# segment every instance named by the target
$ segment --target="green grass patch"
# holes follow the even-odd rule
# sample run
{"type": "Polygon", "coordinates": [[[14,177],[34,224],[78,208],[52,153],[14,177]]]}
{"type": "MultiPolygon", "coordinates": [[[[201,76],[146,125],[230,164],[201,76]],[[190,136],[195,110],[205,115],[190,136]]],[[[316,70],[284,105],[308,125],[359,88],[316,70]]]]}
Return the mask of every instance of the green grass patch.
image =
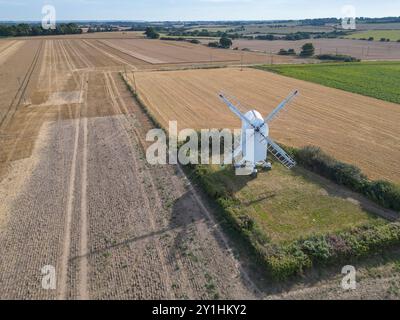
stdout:
{"type": "Polygon", "coordinates": [[[260,69],[275,72],[280,74],[298,79],[312,82],[326,86],[360,94],[395,103],[400,103],[400,92],[399,88],[400,78],[400,62],[363,62],[359,63],[330,63],[299,65],[287,65],[273,66],[267,65],[256,67],[260,69]]]}
{"type": "Polygon", "coordinates": [[[247,217],[256,225],[269,241],[276,243],[282,243],[312,236],[325,234],[331,232],[336,232],[370,223],[381,223],[382,220],[364,210],[357,204],[342,198],[331,192],[332,184],[321,179],[302,168],[298,167],[290,171],[275,163],[273,170],[259,173],[255,180],[248,177],[236,176],[234,171],[230,166],[223,168],[216,166],[199,166],[198,171],[202,176],[211,194],[215,197],[224,199],[224,207],[238,217],[247,217]]]}
{"type": "Polygon", "coordinates": [[[386,39],[390,39],[390,41],[396,41],[400,40],[400,30],[367,30],[369,31],[364,31],[353,33],[349,35],[345,36],[345,38],[354,39],[368,39],[372,37],[373,37],[375,41],[379,41],[383,38],[386,39]]]}

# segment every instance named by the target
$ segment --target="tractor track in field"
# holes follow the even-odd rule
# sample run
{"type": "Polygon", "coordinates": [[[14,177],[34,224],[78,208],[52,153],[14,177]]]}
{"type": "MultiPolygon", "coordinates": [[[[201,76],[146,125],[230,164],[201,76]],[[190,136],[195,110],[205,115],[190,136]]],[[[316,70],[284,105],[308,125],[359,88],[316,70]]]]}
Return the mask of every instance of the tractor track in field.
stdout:
{"type": "MultiPolygon", "coordinates": [[[[112,101],[112,105],[116,110],[117,113],[119,111],[123,114],[128,111],[126,107],[122,109],[120,104],[117,99],[118,93],[115,92],[116,88],[110,73],[104,73],[105,81],[107,90],[112,101]]],[[[165,276],[167,294],[168,298],[172,298],[171,288],[172,286],[172,282],[170,278],[168,270],[166,268],[166,260],[164,256],[161,248],[159,244],[156,240],[154,243],[157,251],[158,256],[160,259],[162,269],[165,276]]],[[[147,209],[146,211],[150,213],[149,219],[151,231],[154,232],[155,230],[155,220],[154,216],[156,215],[155,208],[151,206],[149,199],[145,195],[150,192],[144,190],[142,184],[139,184],[140,192],[143,196],[142,200],[144,205],[147,209]]],[[[120,123],[124,131],[127,135],[127,128],[121,120],[120,123]]],[[[138,164],[133,156],[134,167],[138,168],[138,164]]],[[[134,152],[135,146],[130,145],[132,152],[134,152]]],[[[155,192],[153,182],[152,185],[153,193],[155,192]]]]}
{"type": "Polygon", "coordinates": [[[11,43],[6,46],[3,47],[0,51],[0,58],[3,54],[4,53],[13,47],[17,44],[19,43],[16,41],[11,41],[11,43]]]}
{"type": "Polygon", "coordinates": [[[36,68],[37,64],[39,60],[43,45],[43,41],[42,40],[35,54],[32,62],[26,74],[11,103],[9,106],[7,111],[3,117],[0,122],[0,128],[5,125],[11,120],[20,105],[28,86],[30,82],[31,77],[36,68]]]}
{"type": "Polygon", "coordinates": [[[100,47],[100,46],[94,44],[86,40],[83,40],[84,43],[90,47],[102,53],[106,56],[122,64],[123,65],[129,66],[132,70],[137,70],[137,67],[128,62],[128,61],[108,52],[100,47]]]}

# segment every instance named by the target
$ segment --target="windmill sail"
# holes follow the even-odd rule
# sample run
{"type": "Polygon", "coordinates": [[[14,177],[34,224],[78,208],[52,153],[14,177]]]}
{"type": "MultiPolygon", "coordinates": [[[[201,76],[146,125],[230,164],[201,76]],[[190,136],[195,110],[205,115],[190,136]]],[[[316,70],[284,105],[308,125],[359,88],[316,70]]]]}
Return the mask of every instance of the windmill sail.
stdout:
{"type": "Polygon", "coordinates": [[[297,90],[292,93],[277,107],[265,118],[265,123],[268,123],[277,116],[277,115],[292,99],[297,96],[298,92],[297,90]]]}
{"type": "Polygon", "coordinates": [[[246,116],[240,112],[238,108],[231,102],[230,101],[223,93],[220,93],[219,96],[222,101],[229,107],[229,109],[241,119],[247,123],[251,126],[254,127],[254,126],[246,116]]]}
{"type": "Polygon", "coordinates": [[[292,169],[295,165],[296,167],[296,162],[280,147],[271,139],[268,137],[262,136],[261,142],[268,146],[267,147],[268,151],[283,165],[288,169],[292,169]]]}

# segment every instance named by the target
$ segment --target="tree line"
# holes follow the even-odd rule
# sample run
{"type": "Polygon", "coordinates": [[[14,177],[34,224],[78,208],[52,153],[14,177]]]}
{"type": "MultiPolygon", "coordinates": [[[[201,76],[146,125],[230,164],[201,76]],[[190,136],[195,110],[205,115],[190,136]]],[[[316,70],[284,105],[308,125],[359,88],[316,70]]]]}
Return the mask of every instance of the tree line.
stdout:
{"type": "Polygon", "coordinates": [[[52,35],[77,34],[82,33],[82,29],[78,27],[78,25],[74,23],[58,24],[55,29],[43,29],[41,25],[37,24],[26,24],[22,23],[20,24],[8,25],[4,25],[0,24],[0,37],[10,37],[29,36],[52,35]]]}

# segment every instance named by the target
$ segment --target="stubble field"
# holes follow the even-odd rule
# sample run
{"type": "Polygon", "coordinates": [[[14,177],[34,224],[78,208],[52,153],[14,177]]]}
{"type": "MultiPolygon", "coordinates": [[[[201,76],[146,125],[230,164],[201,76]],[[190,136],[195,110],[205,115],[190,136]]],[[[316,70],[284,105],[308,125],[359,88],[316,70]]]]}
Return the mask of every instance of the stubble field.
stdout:
{"type": "MultiPolygon", "coordinates": [[[[204,63],[229,62],[248,64],[261,63],[269,63],[271,57],[265,54],[252,52],[244,52],[232,50],[209,48],[203,45],[193,44],[187,42],[165,41],[139,39],[121,40],[117,39],[115,40],[102,40],[103,44],[116,48],[125,53],[152,64],[174,64],[200,62],[204,63]]],[[[275,57],[275,62],[288,62],[295,59],[288,57],[275,57]]]]}
{"type": "Polygon", "coordinates": [[[385,179],[400,183],[400,175],[397,169],[400,165],[400,126],[400,114],[399,105],[283,76],[259,70],[230,68],[217,70],[206,70],[135,73],[139,96],[163,126],[168,127],[168,120],[177,120],[179,128],[240,128],[240,122],[218,98],[218,93],[221,91],[234,96],[241,102],[243,111],[255,108],[265,116],[291,92],[297,88],[301,94],[288,109],[271,126],[271,135],[275,140],[290,146],[316,145],[340,160],[357,165],[371,178],[385,179]]]}
{"type": "Polygon", "coordinates": [[[239,47],[239,49],[247,48],[253,50],[264,52],[278,53],[280,49],[295,49],[297,53],[300,53],[302,46],[306,43],[313,43],[315,50],[315,54],[340,54],[349,55],[364,60],[400,60],[400,43],[396,42],[387,42],[371,41],[342,39],[305,39],[307,40],[289,41],[280,40],[276,41],[252,40],[235,40],[233,45],[239,47]]]}
{"type": "MultiPolygon", "coordinates": [[[[145,135],[152,126],[144,113],[136,103],[120,77],[119,72],[141,68],[144,62],[96,40],[76,39],[37,39],[18,41],[18,50],[6,56],[0,65],[1,122],[0,133],[0,192],[2,200],[0,204],[0,299],[105,299],[254,298],[260,296],[241,264],[232,253],[229,242],[216,224],[203,201],[177,168],[170,166],[150,167],[144,159],[145,135]],[[54,266],[57,279],[57,290],[45,290],[42,286],[42,268],[47,265],[54,266]]],[[[1,42],[3,49],[13,43],[1,42]]]]}

